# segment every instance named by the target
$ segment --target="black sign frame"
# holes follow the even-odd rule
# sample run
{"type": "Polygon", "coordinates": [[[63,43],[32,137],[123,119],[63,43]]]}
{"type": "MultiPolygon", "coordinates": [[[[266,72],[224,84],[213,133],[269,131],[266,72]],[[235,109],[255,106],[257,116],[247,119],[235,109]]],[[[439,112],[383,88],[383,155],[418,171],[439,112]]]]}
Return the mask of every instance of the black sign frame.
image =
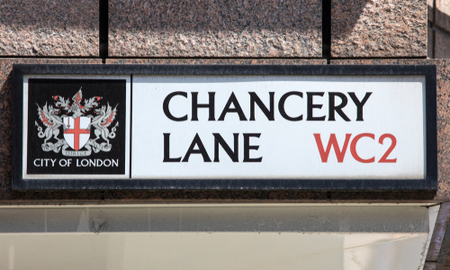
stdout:
{"type": "Polygon", "coordinates": [[[436,190],[438,177],[437,154],[436,95],[436,65],[430,65],[104,65],[28,64],[14,64],[13,71],[13,158],[12,186],[14,190],[89,190],[130,189],[139,190],[146,189],[227,190],[231,189],[250,190],[310,190],[333,191],[348,191],[429,190],[436,190]],[[75,179],[24,179],[22,174],[23,106],[23,79],[25,75],[194,75],[363,75],[420,75],[425,76],[426,98],[426,175],[423,179],[365,179],[248,179],[121,179],[91,179],[87,180],[75,179]]]}

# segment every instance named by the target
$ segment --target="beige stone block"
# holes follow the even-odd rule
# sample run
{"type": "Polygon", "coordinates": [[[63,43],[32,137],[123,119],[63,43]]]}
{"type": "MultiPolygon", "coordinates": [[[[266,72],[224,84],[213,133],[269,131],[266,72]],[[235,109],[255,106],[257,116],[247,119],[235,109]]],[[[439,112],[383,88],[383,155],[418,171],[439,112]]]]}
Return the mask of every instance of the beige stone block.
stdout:
{"type": "Polygon", "coordinates": [[[322,49],[322,0],[257,0],[253,1],[229,0],[199,0],[195,1],[177,0],[162,1],[158,0],[138,0],[134,1],[122,0],[109,0],[109,56],[134,57],[321,57],[322,49]]]}
{"type": "Polygon", "coordinates": [[[332,0],[331,51],[332,57],[423,57],[427,55],[426,45],[427,41],[427,5],[425,1],[421,0],[345,0],[332,0]]]}
{"type": "Polygon", "coordinates": [[[435,58],[450,58],[450,35],[448,35],[438,30],[436,31],[435,32],[435,58]]]}
{"type": "Polygon", "coordinates": [[[82,0],[78,1],[62,0],[47,0],[41,1],[19,0],[2,0],[0,3],[0,56],[98,56],[99,46],[99,15],[98,1],[94,1],[82,0]]]}
{"type": "Polygon", "coordinates": [[[436,2],[436,7],[435,14],[436,18],[435,19],[435,23],[440,27],[446,30],[446,31],[450,32],[450,1],[446,0],[435,0],[436,2]]]}

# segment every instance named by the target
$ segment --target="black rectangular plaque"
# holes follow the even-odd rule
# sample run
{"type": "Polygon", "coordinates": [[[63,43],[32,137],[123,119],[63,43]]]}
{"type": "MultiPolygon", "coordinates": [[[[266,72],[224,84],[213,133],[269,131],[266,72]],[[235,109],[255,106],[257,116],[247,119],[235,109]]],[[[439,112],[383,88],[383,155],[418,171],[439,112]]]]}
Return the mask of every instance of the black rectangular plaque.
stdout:
{"type": "MultiPolygon", "coordinates": [[[[364,191],[387,190],[435,190],[437,186],[436,100],[436,67],[431,65],[414,66],[396,65],[356,66],[298,66],[188,65],[14,65],[13,169],[13,190],[43,190],[128,189],[290,189],[313,190],[360,190],[364,191]],[[424,177],[414,178],[409,177],[391,178],[352,177],[348,178],[322,177],[265,177],[260,174],[254,177],[133,177],[133,151],[139,150],[132,140],[133,130],[139,125],[146,125],[141,121],[133,124],[133,119],[139,119],[133,107],[133,88],[138,88],[133,79],[142,75],[163,78],[170,76],[174,78],[189,76],[224,78],[225,82],[230,76],[251,76],[258,77],[283,76],[288,78],[298,76],[318,76],[325,79],[331,76],[362,78],[382,76],[423,76],[425,80],[424,113],[425,119],[417,119],[423,123],[424,137],[424,177]]],[[[202,151],[202,145],[195,138],[183,161],[174,154],[169,153],[169,140],[175,136],[164,133],[164,157],[175,166],[183,166],[182,162],[189,162],[190,155],[203,156],[203,162],[208,159],[202,151]]],[[[252,145],[259,137],[251,132],[244,135],[247,145],[241,151],[247,151],[247,161],[260,162],[257,157],[258,146],[252,145]]],[[[188,98],[191,92],[178,91],[157,106],[155,110],[167,110],[172,98],[188,98]]],[[[286,98],[291,96],[306,99],[315,94],[299,91],[282,95],[286,98]]],[[[352,145],[349,140],[349,151],[360,162],[374,162],[356,155],[356,142],[352,145]]],[[[352,91],[345,96],[334,93],[329,95],[336,100],[351,102],[352,91]]],[[[350,121],[337,102],[333,107],[337,117],[350,121]]],[[[305,121],[310,119],[295,118],[286,108],[283,121],[305,121]]],[[[227,112],[240,114],[235,101],[230,98],[227,112]]],[[[182,115],[164,112],[173,121],[185,121],[182,115]]],[[[354,123],[363,119],[361,106],[358,115],[354,115],[354,123]]],[[[220,158],[211,154],[211,165],[220,158]]],[[[319,108],[315,105],[312,97],[310,103],[312,110],[319,108]]],[[[384,159],[386,163],[394,163],[392,156],[384,159]]],[[[373,136],[368,133],[361,133],[360,138],[373,136]]],[[[392,139],[392,135],[386,134],[379,142],[387,138],[392,139]]],[[[196,120],[188,119],[186,123],[197,124],[196,120]]],[[[231,157],[233,152],[230,146],[227,153],[231,157]]],[[[237,164],[244,162],[236,157],[237,164]]],[[[147,111],[142,107],[138,113],[147,111]]],[[[267,108],[266,116],[271,117],[267,108]]],[[[223,151],[222,159],[227,156],[223,151]]],[[[329,121],[335,120],[328,116],[329,121]]]]}

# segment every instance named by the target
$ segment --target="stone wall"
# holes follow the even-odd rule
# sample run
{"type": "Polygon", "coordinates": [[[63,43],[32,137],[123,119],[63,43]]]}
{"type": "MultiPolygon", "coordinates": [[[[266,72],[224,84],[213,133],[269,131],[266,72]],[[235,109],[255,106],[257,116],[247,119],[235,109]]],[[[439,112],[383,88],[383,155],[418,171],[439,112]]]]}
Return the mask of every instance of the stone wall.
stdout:
{"type": "Polygon", "coordinates": [[[40,57],[47,56],[70,57],[94,57],[98,56],[99,9],[97,1],[71,1],[65,0],[43,1],[15,0],[2,0],[0,4],[0,54],[2,57],[13,56],[31,56],[40,57]]]}

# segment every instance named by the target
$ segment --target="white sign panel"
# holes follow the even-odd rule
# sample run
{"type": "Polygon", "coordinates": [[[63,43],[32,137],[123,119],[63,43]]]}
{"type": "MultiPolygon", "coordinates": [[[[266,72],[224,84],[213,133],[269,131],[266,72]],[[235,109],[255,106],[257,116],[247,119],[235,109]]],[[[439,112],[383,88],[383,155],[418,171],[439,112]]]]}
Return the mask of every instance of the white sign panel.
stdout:
{"type": "Polygon", "coordinates": [[[432,66],[174,66],[131,65],[14,65],[14,118],[13,185],[15,189],[217,189],[394,190],[436,190],[437,176],[436,115],[436,68],[432,66]]]}
{"type": "Polygon", "coordinates": [[[132,178],[182,179],[253,178],[362,179],[422,179],[425,174],[425,103],[425,76],[215,76],[133,76],[132,147],[132,178]]]}

